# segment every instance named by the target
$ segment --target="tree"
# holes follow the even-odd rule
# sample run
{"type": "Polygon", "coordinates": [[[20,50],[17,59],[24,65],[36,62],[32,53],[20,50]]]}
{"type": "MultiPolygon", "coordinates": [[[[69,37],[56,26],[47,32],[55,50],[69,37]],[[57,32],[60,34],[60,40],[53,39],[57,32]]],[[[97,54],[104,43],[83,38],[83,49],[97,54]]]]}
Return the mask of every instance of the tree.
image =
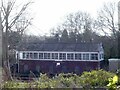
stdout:
{"type": "Polygon", "coordinates": [[[68,30],[68,32],[73,32],[77,34],[78,33],[82,33],[83,32],[85,28],[83,28],[88,26],[88,24],[92,24],[92,17],[91,19],[90,14],[84,12],[78,11],[79,12],[69,14],[66,18],[65,22],[63,24],[63,28],[68,30]]]}
{"type": "Polygon", "coordinates": [[[58,27],[58,30],[62,30],[61,31],[66,29],[68,31],[69,41],[70,42],[82,42],[82,41],[86,42],[90,42],[92,40],[96,38],[93,38],[97,35],[94,30],[94,26],[93,28],[94,25],[93,20],[94,22],[93,18],[91,18],[90,14],[89,14],[85,12],[83,12],[79,11],[75,13],[71,13],[68,15],[67,16],[65,20],[62,25],[58,27]]]}
{"type": "Polygon", "coordinates": [[[118,30],[117,29],[117,25],[115,21],[115,12],[116,10],[115,3],[109,3],[111,2],[107,3],[104,3],[103,7],[99,12],[98,10],[98,15],[97,19],[95,23],[96,23],[98,28],[96,29],[101,30],[103,31],[105,35],[109,35],[111,31],[111,34],[114,38],[115,39],[118,37],[116,35],[118,30]]]}
{"type": "Polygon", "coordinates": [[[70,32],[69,35],[69,42],[74,43],[78,42],[77,41],[77,36],[74,32],[70,32]]]}
{"type": "Polygon", "coordinates": [[[120,0],[118,3],[118,34],[117,32],[118,40],[118,58],[120,58],[120,0]]]}
{"type": "Polygon", "coordinates": [[[62,33],[61,40],[60,41],[65,43],[68,42],[68,37],[69,39],[68,34],[68,33],[66,29],[64,29],[64,31],[62,33]]]}
{"type": "MultiPolygon", "coordinates": [[[[118,32],[118,58],[120,58],[120,29],[119,29],[119,32],[118,32]]],[[[120,28],[120,27],[119,27],[120,28]]]]}
{"type": "Polygon", "coordinates": [[[3,36],[2,32],[2,28],[1,17],[1,11],[0,13],[0,69],[2,66],[2,51],[3,53],[2,46],[2,34],[3,36]]]}
{"type": "Polygon", "coordinates": [[[9,31],[8,34],[8,38],[9,36],[8,40],[9,50],[14,50],[12,49],[16,50],[18,45],[18,43],[19,45],[22,39],[22,37],[20,33],[15,31],[9,31]]]}
{"type": "Polygon", "coordinates": [[[117,56],[118,48],[118,26],[115,19],[116,6],[115,3],[108,2],[110,3],[106,3],[102,6],[104,7],[98,12],[98,17],[95,23],[97,24],[95,25],[99,28],[96,29],[101,30],[102,30],[106,36],[107,37],[109,37],[111,42],[113,42],[109,44],[110,47],[109,52],[111,53],[111,55],[109,56],[113,57],[117,57],[118,55],[117,56]],[[110,52],[114,52],[115,53],[112,53],[110,52]]]}
{"type": "Polygon", "coordinates": [[[19,20],[21,16],[26,10],[31,3],[32,2],[28,2],[21,7],[21,9],[19,9],[18,13],[17,13],[13,15],[13,9],[15,8],[16,0],[11,0],[5,1],[1,0],[1,10],[2,24],[2,29],[4,33],[4,37],[3,40],[4,38],[3,42],[4,40],[3,44],[4,43],[3,47],[4,45],[3,50],[3,61],[5,65],[7,72],[6,70],[6,75],[8,75],[8,79],[11,80],[12,80],[11,74],[10,71],[9,61],[8,54],[8,34],[12,29],[16,23],[17,21],[18,20],[19,20]]]}
{"type": "Polygon", "coordinates": [[[11,49],[17,49],[18,48],[18,44],[22,44],[21,43],[23,39],[23,36],[25,32],[26,31],[28,26],[31,25],[32,19],[30,16],[29,18],[27,14],[24,15],[20,15],[22,16],[20,17],[19,18],[16,22],[15,24],[8,33],[8,38],[9,36],[8,41],[10,42],[8,42],[10,50],[11,49]]]}

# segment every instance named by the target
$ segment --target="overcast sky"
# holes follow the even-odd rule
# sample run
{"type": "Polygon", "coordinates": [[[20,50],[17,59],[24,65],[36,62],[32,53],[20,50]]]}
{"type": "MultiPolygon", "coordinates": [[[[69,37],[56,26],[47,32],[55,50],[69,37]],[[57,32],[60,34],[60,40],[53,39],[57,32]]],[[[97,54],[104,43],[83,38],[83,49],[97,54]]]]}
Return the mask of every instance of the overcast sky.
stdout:
{"type": "Polygon", "coordinates": [[[36,3],[32,4],[31,8],[32,8],[31,10],[32,14],[31,14],[34,18],[33,22],[33,26],[30,26],[28,31],[26,32],[33,35],[48,35],[50,33],[50,29],[58,25],[63,22],[64,18],[65,18],[65,16],[72,12],[83,11],[90,13],[92,17],[96,17],[97,13],[98,10],[102,8],[103,3],[108,2],[116,2],[116,3],[120,0],[34,0],[34,2],[36,3]]]}

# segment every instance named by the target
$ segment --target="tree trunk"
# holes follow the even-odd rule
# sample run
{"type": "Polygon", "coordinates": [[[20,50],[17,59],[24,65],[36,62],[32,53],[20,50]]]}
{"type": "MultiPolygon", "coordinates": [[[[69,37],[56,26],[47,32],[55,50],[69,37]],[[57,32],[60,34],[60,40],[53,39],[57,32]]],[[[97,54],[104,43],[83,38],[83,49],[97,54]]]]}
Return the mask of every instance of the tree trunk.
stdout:
{"type": "Polygon", "coordinates": [[[12,80],[12,78],[11,74],[9,61],[8,54],[8,29],[9,31],[8,22],[8,15],[6,15],[6,29],[3,40],[3,66],[5,77],[6,79],[4,80],[12,80]]]}

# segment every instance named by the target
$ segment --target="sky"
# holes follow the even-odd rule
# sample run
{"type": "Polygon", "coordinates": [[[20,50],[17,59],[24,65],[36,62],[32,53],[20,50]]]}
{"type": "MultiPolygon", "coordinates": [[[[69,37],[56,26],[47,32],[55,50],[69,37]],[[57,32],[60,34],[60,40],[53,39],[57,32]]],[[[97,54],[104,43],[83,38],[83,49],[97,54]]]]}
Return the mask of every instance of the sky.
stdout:
{"type": "Polygon", "coordinates": [[[82,11],[90,13],[92,17],[96,17],[97,15],[97,11],[101,9],[104,3],[109,2],[116,2],[116,3],[120,0],[34,0],[34,2],[31,6],[30,15],[34,18],[32,22],[32,26],[29,26],[29,27],[26,33],[32,35],[49,35],[51,29],[62,23],[64,20],[66,15],[68,15],[68,14],[73,12],[82,11]]]}

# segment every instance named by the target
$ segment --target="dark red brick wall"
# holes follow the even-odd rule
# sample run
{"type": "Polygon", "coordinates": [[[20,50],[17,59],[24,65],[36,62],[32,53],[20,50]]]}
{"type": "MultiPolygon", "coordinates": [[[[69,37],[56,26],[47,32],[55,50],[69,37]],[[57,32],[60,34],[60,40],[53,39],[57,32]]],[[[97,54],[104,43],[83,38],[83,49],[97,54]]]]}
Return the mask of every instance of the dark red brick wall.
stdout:
{"type": "Polygon", "coordinates": [[[73,73],[77,72],[75,70],[76,67],[80,68],[78,69],[79,73],[82,73],[84,71],[88,71],[96,69],[98,69],[100,63],[96,61],[49,61],[43,60],[45,61],[41,60],[19,60],[19,71],[21,74],[24,70],[24,66],[25,64],[29,66],[28,67],[29,71],[34,71],[32,72],[36,71],[36,66],[39,65],[40,67],[40,72],[44,73],[48,73],[50,72],[50,68],[53,68],[53,73],[70,72],[69,73],[73,72],[73,73]],[[60,63],[60,65],[57,65],[57,63],[60,63]]]}

